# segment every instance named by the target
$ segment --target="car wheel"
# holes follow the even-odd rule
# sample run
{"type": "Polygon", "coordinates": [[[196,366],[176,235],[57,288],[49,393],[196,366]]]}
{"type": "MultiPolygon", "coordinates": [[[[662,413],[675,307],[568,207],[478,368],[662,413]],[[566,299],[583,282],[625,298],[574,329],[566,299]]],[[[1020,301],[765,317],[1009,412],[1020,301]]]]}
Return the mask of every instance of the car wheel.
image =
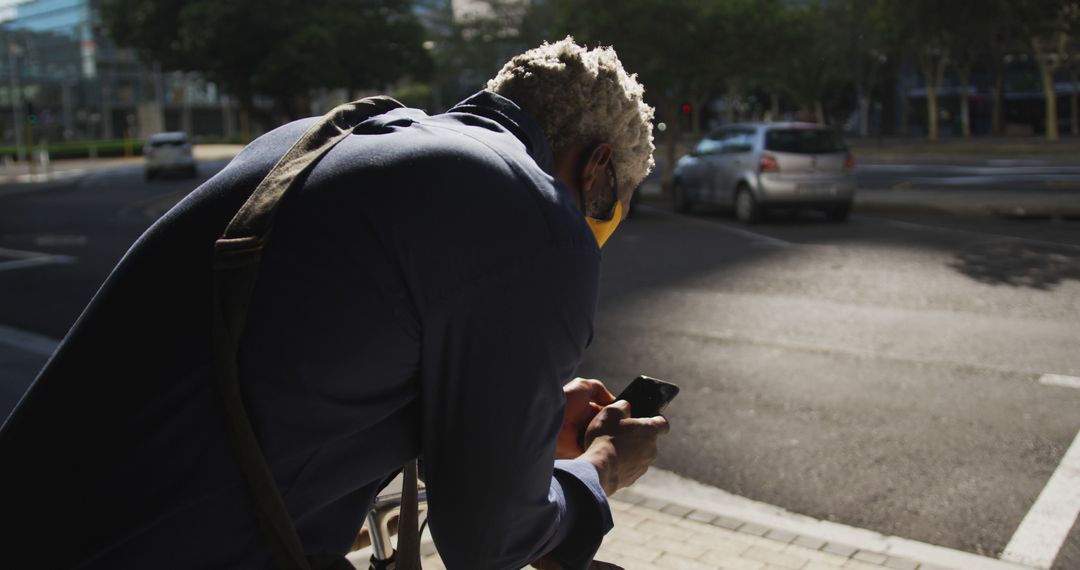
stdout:
{"type": "Polygon", "coordinates": [[[198,174],[197,167],[193,165],[186,169],[185,173],[189,178],[193,178],[197,176],[198,174]]]}
{"type": "Polygon", "coordinates": [[[676,212],[681,213],[688,213],[692,207],[692,204],[687,197],[685,188],[682,182],[678,180],[675,180],[672,189],[673,207],[676,212]]]}
{"type": "Polygon", "coordinates": [[[145,179],[147,180],[151,180],[157,177],[158,173],[156,170],[153,170],[149,169],[145,171],[145,179]]]}
{"type": "Polygon", "coordinates": [[[737,189],[734,207],[736,218],[740,221],[746,223],[755,223],[761,220],[763,216],[763,209],[754,197],[750,188],[744,184],[737,189]]]}
{"type": "Polygon", "coordinates": [[[852,206],[850,202],[842,205],[832,207],[826,210],[826,216],[829,221],[836,222],[843,222],[847,220],[849,216],[852,206]]]}

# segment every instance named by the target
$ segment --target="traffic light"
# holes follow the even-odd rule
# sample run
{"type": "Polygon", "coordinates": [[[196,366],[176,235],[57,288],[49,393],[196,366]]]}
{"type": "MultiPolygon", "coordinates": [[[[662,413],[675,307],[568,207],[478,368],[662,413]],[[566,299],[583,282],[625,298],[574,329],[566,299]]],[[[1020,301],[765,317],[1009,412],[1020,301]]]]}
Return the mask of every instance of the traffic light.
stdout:
{"type": "Polygon", "coordinates": [[[38,116],[36,112],[35,107],[32,101],[27,101],[25,107],[26,115],[26,119],[28,124],[32,125],[36,124],[38,120],[38,116]]]}
{"type": "Polygon", "coordinates": [[[680,108],[681,115],[688,116],[692,113],[692,108],[691,104],[687,103],[683,103],[680,108]]]}

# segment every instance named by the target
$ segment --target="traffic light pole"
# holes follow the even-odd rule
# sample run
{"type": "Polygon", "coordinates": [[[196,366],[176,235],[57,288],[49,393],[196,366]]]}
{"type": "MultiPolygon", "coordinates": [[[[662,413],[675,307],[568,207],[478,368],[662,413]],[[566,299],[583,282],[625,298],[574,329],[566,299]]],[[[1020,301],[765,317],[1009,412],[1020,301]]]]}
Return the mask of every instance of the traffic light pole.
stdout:
{"type": "Polygon", "coordinates": [[[23,123],[21,97],[21,90],[19,82],[17,66],[17,55],[16,51],[20,48],[14,43],[8,45],[9,65],[9,71],[12,99],[13,121],[17,159],[20,163],[26,161],[26,151],[23,139],[23,123]]]}

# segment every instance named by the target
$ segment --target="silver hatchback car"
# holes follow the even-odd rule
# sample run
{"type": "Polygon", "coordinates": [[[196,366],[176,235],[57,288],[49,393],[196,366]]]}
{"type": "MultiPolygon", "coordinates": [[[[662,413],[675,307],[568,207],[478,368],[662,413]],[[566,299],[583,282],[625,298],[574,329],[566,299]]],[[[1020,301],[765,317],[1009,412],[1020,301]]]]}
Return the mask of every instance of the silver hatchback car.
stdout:
{"type": "Polygon", "coordinates": [[[726,126],[707,135],[689,155],[682,157],[675,165],[673,195],[675,210],[685,212],[698,203],[733,207],[738,220],[750,223],[759,221],[770,208],[800,209],[807,208],[823,210],[831,221],[845,221],[850,213],[855,191],[853,157],[838,133],[822,125],[806,123],[746,123],[726,126]]]}

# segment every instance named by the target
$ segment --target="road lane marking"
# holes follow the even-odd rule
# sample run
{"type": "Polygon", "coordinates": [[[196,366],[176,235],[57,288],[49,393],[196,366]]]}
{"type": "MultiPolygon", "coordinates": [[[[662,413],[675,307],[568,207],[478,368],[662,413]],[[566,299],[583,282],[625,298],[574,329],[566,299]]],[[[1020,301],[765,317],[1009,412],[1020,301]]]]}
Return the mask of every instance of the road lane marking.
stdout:
{"type": "Polygon", "coordinates": [[[1002,554],[1002,559],[1042,569],[1050,569],[1058,553],[1080,513],[1080,433],[1078,433],[1072,444],[1029,512],[1023,520],[1002,554]]]}
{"type": "Polygon", "coordinates": [[[1065,387],[1076,388],[1080,388],[1080,377],[1055,374],[1044,374],[1039,378],[1039,383],[1043,385],[1065,387]]]}
{"type": "Polygon", "coordinates": [[[970,165],[930,164],[864,164],[856,166],[857,172],[876,173],[923,173],[927,172],[962,175],[1006,176],[1011,175],[1061,175],[1080,174],[1080,166],[1045,165],[992,165],[988,166],[970,165]]]}
{"type": "Polygon", "coordinates": [[[986,232],[982,232],[917,223],[873,216],[859,215],[853,215],[852,219],[859,219],[887,225],[898,228],[916,231],[960,234],[979,237],[986,237],[1004,240],[1027,243],[1037,245],[1080,250],[1080,245],[1000,234],[986,232]]]}
{"type": "Polygon", "coordinates": [[[744,237],[756,242],[773,246],[786,248],[795,246],[797,244],[766,235],[735,227],[720,223],[708,222],[691,217],[673,213],[656,207],[643,205],[638,208],[666,217],[677,218],[682,221],[696,225],[726,232],[744,237]]]}
{"type": "Polygon", "coordinates": [[[60,342],[46,336],[4,325],[0,325],[0,343],[9,346],[33,353],[45,356],[51,356],[60,342]]]}
{"type": "Polygon", "coordinates": [[[51,264],[60,264],[73,263],[77,260],[74,256],[60,255],[54,255],[45,253],[10,249],[0,248],[0,257],[14,258],[13,260],[7,261],[0,261],[0,271],[12,270],[51,264]]]}

